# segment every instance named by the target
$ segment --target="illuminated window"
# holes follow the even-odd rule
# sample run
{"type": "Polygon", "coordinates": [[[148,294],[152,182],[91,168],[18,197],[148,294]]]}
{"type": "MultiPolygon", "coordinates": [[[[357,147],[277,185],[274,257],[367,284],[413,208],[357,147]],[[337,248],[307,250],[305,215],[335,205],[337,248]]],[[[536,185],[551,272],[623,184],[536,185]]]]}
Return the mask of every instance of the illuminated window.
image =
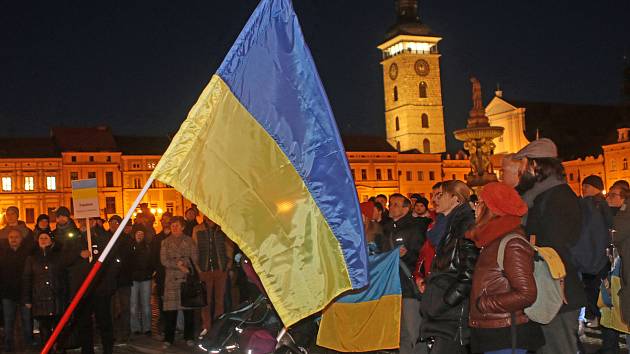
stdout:
{"type": "Polygon", "coordinates": [[[429,122],[428,115],[424,113],[421,116],[421,124],[422,128],[429,128],[429,122]]]}
{"type": "Polygon", "coordinates": [[[423,142],[423,149],[424,153],[430,153],[430,143],[429,139],[424,139],[423,142]]]}
{"type": "Polygon", "coordinates": [[[147,168],[150,169],[155,169],[156,165],[156,162],[152,161],[151,162],[147,162],[147,168]]]}
{"type": "Polygon", "coordinates": [[[46,185],[47,190],[53,191],[56,190],[56,177],[54,176],[47,176],[46,179],[46,185]]]}
{"type": "Polygon", "coordinates": [[[12,182],[11,177],[2,177],[2,190],[5,191],[11,191],[12,189],[12,182]]]}
{"type": "Polygon", "coordinates": [[[422,98],[427,98],[427,86],[426,82],[421,82],[419,85],[419,97],[422,98]]]}
{"type": "Polygon", "coordinates": [[[362,180],[367,180],[367,170],[365,169],[361,169],[361,176],[362,180]]]}
{"type": "Polygon", "coordinates": [[[376,180],[381,181],[379,180],[383,180],[382,179],[381,169],[376,169],[376,180]]]}
{"type": "Polygon", "coordinates": [[[25,208],[25,222],[31,224],[35,222],[35,212],[34,208],[25,208]]]}
{"type": "Polygon", "coordinates": [[[107,197],[105,198],[105,202],[106,206],[105,206],[107,214],[115,214],[116,212],[116,198],[114,197],[107,197]]]}
{"type": "Polygon", "coordinates": [[[399,119],[397,116],[395,119],[395,130],[398,131],[400,130],[400,126],[399,119]]]}
{"type": "Polygon", "coordinates": [[[27,191],[33,191],[34,189],[34,177],[30,176],[26,176],[24,180],[24,190],[27,191]]]}
{"type": "Polygon", "coordinates": [[[394,97],[394,101],[398,101],[398,93],[397,86],[394,86],[393,93],[394,97]]]}

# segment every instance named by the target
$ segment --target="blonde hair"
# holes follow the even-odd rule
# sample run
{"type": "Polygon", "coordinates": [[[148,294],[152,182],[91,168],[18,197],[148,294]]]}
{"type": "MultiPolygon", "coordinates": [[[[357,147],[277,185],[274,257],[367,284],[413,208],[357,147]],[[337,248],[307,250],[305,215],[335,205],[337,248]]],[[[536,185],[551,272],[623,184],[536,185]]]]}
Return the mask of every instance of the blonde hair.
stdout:
{"type": "Polygon", "coordinates": [[[446,181],[441,185],[442,191],[450,194],[456,197],[459,203],[470,202],[471,189],[463,182],[459,180],[450,180],[446,181]]]}

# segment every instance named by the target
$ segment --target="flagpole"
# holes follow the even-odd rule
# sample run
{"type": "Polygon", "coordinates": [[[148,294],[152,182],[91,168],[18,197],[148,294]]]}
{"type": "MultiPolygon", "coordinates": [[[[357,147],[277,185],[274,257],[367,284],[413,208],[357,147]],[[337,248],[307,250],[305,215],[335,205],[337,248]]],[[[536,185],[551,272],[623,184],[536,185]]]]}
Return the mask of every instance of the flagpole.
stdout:
{"type": "Polygon", "coordinates": [[[100,269],[107,256],[113,247],[123,230],[126,224],[130,219],[133,213],[153,182],[154,178],[150,177],[147,181],[132,205],[127,212],[124,218],[98,259],[93,265],[90,271],[72,300],[59,322],[55,327],[54,331],[41,352],[41,354],[46,354],[50,351],[65,325],[68,321],[92,281],[100,269]]]}

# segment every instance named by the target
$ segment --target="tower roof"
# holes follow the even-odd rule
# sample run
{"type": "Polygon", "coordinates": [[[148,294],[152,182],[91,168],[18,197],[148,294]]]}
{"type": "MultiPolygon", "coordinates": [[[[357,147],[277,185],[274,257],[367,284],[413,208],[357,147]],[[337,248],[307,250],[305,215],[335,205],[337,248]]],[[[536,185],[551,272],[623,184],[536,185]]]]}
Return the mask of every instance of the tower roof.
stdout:
{"type": "Polygon", "coordinates": [[[398,35],[412,35],[431,36],[433,35],[430,29],[426,24],[422,23],[418,14],[418,0],[395,0],[395,6],[397,17],[396,23],[387,31],[385,40],[388,40],[398,35]]]}

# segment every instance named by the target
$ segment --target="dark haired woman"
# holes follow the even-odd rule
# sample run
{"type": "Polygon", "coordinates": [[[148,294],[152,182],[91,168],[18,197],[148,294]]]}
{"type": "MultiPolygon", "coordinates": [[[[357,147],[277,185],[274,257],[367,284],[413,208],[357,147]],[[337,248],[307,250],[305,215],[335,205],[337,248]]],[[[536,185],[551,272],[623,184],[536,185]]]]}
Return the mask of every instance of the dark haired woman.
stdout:
{"type": "Polygon", "coordinates": [[[40,337],[42,345],[46,343],[51,334],[63,311],[63,305],[66,291],[64,279],[64,271],[61,253],[54,241],[54,234],[45,230],[39,230],[37,237],[38,248],[36,252],[27,258],[23,275],[22,288],[22,299],[27,308],[31,309],[33,317],[38,320],[40,327],[40,337]]]}

